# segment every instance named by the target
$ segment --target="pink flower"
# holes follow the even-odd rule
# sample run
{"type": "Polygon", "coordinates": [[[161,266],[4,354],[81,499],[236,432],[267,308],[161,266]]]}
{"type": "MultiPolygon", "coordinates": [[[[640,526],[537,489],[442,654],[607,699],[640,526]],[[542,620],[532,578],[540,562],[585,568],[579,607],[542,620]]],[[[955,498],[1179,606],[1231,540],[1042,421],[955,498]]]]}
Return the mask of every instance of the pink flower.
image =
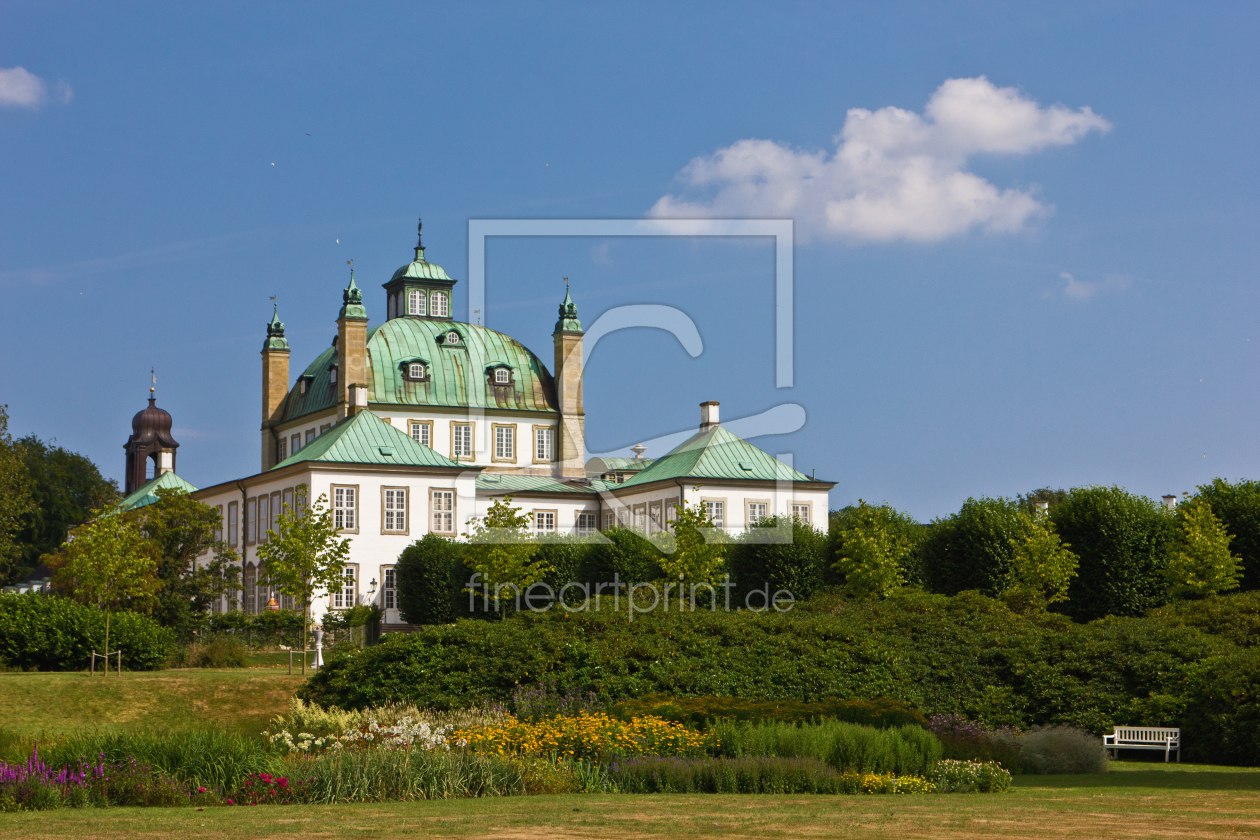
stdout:
{"type": "Polygon", "coordinates": [[[233,800],[229,798],[229,799],[226,800],[228,805],[233,805],[235,804],[233,800]]]}

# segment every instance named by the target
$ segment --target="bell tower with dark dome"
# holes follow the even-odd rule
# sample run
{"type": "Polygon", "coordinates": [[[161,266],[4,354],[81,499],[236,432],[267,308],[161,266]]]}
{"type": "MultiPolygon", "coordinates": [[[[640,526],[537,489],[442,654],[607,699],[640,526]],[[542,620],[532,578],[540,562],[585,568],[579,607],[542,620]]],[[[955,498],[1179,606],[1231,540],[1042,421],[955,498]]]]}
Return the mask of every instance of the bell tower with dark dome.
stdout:
{"type": "Polygon", "coordinates": [[[175,470],[176,451],[179,445],[173,438],[171,434],[173,420],[169,412],[157,407],[153,387],[151,387],[148,407],[137,413],[132,420],[133,432],[124,446],[126,458],[125,494],[130,494],[141,487],[150,480],[147,475],[147,461],[152,458],[154,465],[153,478],[175,470]]]}

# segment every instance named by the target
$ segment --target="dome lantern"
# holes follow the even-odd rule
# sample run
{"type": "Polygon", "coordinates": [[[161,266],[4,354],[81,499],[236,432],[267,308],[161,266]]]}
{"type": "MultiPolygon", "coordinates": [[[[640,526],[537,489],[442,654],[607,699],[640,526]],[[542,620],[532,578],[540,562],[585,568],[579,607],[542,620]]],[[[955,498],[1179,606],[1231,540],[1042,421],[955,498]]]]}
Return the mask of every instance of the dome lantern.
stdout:
{"type": "Polygon", "coordinates": [[[442,267],[425,259],[425,250],[422,239],[422,219],[417,226],[418,237],[414,260],[396,270],[390,280],[382,286],[387,292],[387,320],[402,317],[415,317],[449,321],[452,317],[452,288],[456,281],[447,274],[442,267]]]}

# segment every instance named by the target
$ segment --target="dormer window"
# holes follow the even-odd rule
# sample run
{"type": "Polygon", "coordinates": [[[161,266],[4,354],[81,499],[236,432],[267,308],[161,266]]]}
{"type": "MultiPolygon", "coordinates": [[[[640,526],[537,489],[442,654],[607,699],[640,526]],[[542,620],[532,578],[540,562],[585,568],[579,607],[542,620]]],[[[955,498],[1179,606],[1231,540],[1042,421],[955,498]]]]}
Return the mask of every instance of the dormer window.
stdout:
{"type": "Polygon", "coordinates": [[[430,316],[438,318],[444,318],[448,317],[448,301],[447,294],[444,292],[433,291],[430,297],[430,316]]]}
{"type": "Polygon", "coordinates": [[[329,377],[330,385],[336,386],[337,382],[337,373],[338,369],[336,365],[334,365],[329,367],[329,377]]]}
{"type": "Polygon", "coordinates": [[[429,377],[430,369],[429,363],[425,359],[419,358],[411,358],[400,361],[400,367],[402,378],[406,381],[411,381],[418,382],[427,381],[429,377]]]}
{"type": "Polygon", "coordinates": [[[425,365],[418,363],[413,363],[408,366],[408,375],[410,379],[417,380],[421,380],[425,378],[425,365]]]}
{"type": "Polygon", "coordinates": [[[444,344],[447,346],[454,346],[459,344],[461,340],[460,334],[456,330],[451,330],[444,335],[444,344]]]}
{"type": "Polygon", "coordinates": [[[298,383],[298,389],[299,395],[304,396],[308,394],[312,378],[312,377],[303,375],[305,376],[300,377],[298,383]]]}
{"type": "Polygon", "coordinates": [[[504,367],[499,367],[494,370],[493,375],[493,380],[496,385],[508,385],[511,381],[511,374],[509,369],[504,367]]]}
{"type": "Polygon", "coordinates": [[[423,290],[414,289],[409,291],[408,296],[408,305],[407,314],[412,315],[422,316],[426,315],[426,296],[423,290]]]}

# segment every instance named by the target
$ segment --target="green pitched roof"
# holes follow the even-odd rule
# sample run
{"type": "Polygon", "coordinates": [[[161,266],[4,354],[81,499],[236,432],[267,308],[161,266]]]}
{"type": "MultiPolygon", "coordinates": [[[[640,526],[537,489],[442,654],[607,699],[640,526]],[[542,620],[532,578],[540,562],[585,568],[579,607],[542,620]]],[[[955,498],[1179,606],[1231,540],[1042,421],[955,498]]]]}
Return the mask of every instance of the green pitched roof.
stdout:
{"type": "Polygon", "coordinates": [[[525,493],[581,493],[594,494],[602,487],[584,483],[580,484],[571,484],[559,481],[549,476],[502,473],[483,473],[478,476],[476,487],[480,491],[501,492],[506,494],[525,493]]]}
{"type": "Polygon", "coordinates": [[[175,490],[186,493],[193,493],[198,489],[172,472],[167,472],[149,481],[123,499],[116,505],[115,510],[121,512],[135,509],[155,503],[159,500],[157,491],[164,489],[175,490]]]}
{"type": "Polygon", "coordinates": [[[640,471],[646,468],[655,462],[655,459],[646,459],[618,458],[606,457],[600,459],[607,471],[640,471]]]}
{"type": "Polygon", "coordinates": [[[699,432],[661,458],[655,460],[651,466],[641,471],[618,486],[624,488],[662,480],[687,479],[716,479],[784,481],[811,481],[809,477],[783,463],[720,426],[699,432]]]}
{"type": "MultiPolygon", "coordinates": [[[[554,379],[541,360],[513,338],[488,328],[447,320],[397,317],[369,330],[367,345],[369,360],[369,403],[379,405],[445,406],[556,412],[554,379]],[[429,366],[429,378],[421,383],[403,378],[403,364],[420,359],[429,366]],[[495,365],[508,365],[513,371],[511,386],[493,386],[486,370],[495,365]],[[461,341],[452,347],[438,341],[453,329],[461,335],[461,341]]],[[[287,397],[282,423],[335,406],[338,391],[329,382],[329,367],[336,362],[336,350],[329,346],[301,375],[311,379],[305,396],[295,387],[287,397]]]]}
{"type": "Polygon", "coordinates": [[[362,464],[392,464],[399,465],[460,468],[469,466],[459,464],[418,443],[407,434],[387,423],[368,411],[360,411],[352,417],[341,421],[309,444],[277,465],[273,469],[309,461],[362,464]]]}

